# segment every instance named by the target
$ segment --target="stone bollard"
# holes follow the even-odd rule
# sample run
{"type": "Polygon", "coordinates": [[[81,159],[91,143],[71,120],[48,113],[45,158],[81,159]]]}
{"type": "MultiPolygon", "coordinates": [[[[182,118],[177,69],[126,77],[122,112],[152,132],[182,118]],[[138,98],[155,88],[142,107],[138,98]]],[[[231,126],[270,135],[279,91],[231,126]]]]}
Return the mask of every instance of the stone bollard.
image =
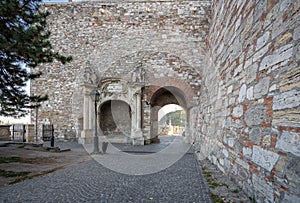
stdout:
{"type": "Polygon", "coordinates": [[[107,150],[108,144],[108,142],[102,142],[102,153],[105,154],[107,150]]]}

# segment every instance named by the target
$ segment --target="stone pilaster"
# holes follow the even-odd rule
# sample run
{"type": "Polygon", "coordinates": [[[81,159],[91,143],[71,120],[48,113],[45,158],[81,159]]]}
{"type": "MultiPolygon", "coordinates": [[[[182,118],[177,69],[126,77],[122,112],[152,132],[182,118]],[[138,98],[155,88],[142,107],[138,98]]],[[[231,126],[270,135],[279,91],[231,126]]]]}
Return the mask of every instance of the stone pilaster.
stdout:
{"type": "Polygon", "coordinates": [[[141,128],[141,92],[139,91],[135,94],[136,98],[136,115],[136,121],[135,132],[133,136],[133,145],[144,145],[144,139],[143,134],[141,128]]]}

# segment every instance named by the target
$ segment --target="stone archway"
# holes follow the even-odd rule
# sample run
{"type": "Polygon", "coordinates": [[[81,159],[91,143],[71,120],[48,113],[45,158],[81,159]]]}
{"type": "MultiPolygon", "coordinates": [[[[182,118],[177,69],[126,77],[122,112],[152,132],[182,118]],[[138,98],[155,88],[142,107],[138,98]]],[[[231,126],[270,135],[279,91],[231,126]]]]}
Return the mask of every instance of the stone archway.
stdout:
{"type": "Polygon", "coordinates": [[[132,112],[130,106],[125,102],[121,100],[109,100],[102,103],[99,108],[99,118],[100,128],[103,133],[103,135],[107,136],[109,138],[119,137],[123,136],[130,137],[132,125],[132,112]]]}
{"type": "Polygon", "coordinates": [[[186,122],[185,126],[188,127],[188,123],[189,117],[188,118],[187,100],[185,94],[179,88],[171,86],[166,86],[158,89],[152,96],[150,102],[151,106],[150,115],[151,124],[150,133],[150,138],[151,142],[155,142],[157,140],[158,134],[158,113],[161,108],[166,105],[171,104],[175,104],[180,106],[185,110],[186,114],[186,122]]]}

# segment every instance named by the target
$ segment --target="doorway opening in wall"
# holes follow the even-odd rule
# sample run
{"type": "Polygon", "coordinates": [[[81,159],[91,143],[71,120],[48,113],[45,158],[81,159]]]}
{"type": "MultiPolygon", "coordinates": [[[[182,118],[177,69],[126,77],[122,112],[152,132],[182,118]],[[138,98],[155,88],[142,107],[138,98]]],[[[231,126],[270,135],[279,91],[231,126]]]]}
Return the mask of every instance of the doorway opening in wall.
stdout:
{"type": "Polygon", "coordinates": [[[160,88],[156,91],[154,93],[151,98],[151,119],[150,138],[151,142],[158,142],[171,141],[176,136],[186,136],[185,130],[187,129],[188,119],[188,113],[186,112],[187,106],[186,97],[183,91],[176,87],[172,86],[166,86],[160,88]]]}
{"type": "Polygon", "coordinates": [[[185,130],[186,117],[186,113],[184,109],[180,106],[175,104],[170,104],[163,106],[158,112],[158,131],[159,137],[162,136],[182,136],[185,130]]]}
{"type": "Polygon", "coordinates": [[[118,139],[125,138],[124,142],[126,142],[127,137],[130,137],[131,129],[131,109],[129,105],[125,102],[120,100],[109,100],[100,105],[100,110],[99,114],[100,127],[104,135],[108,137],[109,138],[114,138],[118,139]]]}

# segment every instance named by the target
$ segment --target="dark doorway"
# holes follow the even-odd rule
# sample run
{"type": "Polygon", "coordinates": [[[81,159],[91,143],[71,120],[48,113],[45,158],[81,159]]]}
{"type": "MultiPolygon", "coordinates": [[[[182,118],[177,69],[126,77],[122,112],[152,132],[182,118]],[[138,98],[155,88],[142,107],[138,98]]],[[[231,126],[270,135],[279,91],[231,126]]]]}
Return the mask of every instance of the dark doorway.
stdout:
{"type": "Polygon", "coordinates": [[[100,108],[100,127],[104,135],[108,136],[129,135],[130,135],[131,131],[131,109],[129,105],[126,102],[118,100],[110,100],[103,103],[100,108]]]}

